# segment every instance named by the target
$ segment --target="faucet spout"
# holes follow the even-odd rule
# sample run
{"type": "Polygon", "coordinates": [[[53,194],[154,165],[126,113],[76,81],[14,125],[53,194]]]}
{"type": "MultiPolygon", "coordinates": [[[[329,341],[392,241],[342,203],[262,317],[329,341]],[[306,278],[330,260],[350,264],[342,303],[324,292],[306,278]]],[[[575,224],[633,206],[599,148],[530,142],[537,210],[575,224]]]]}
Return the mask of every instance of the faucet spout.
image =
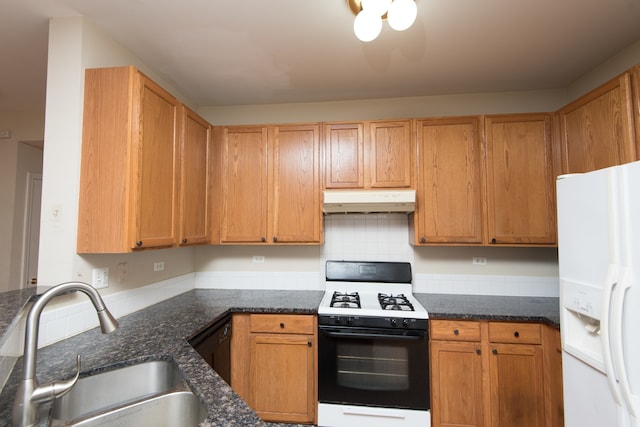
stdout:
{"type": "Polygon", "coordinates": [[[90,285],[80,282],[68,282],[60,284],[49,289],[40,296],[30,309],[27,317],[25,329],[25,339],[23,361],[23,378],[18,388],[13,407],[13,425],[23,427],[37,424],[38,408],[39,404],[61,396],[69,391],[76,382],[80,366],[80,359],[77,360],[78,370],[76,378],[62,383],[54,383],[42,386],[38,385],[36,377],[36,360],[39,323],[41,313],[48,302],[56,296],[75,291],[79,291],[87,295],[91,301],[97,313],[102,332],[109,333],[118,328],[118,323],[108,310],[98,292],[90,285]]]}

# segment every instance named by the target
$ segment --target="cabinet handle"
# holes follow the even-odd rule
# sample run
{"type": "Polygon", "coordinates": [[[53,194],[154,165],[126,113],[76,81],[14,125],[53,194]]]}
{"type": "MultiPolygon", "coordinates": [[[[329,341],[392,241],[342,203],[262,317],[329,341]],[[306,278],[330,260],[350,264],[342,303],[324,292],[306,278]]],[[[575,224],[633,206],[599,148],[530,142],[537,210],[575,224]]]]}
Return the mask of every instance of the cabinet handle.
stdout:
{"type": "Polygon", "coordinates": [[[188,238],[183,238],[182,241],[183,244],[186,244],[188,240],[186,239],[188,238]]]}
{"type": "Polygon", "coordinates": [[[137,241],[136,244],[137,247],[141,247],[143,244],[143,242],[141,241],[137,241]]]}
{"type": "Polygon", "coordinates": [[[278,240],[276,236],[273,237],[273,242],[277,242],[278,240]]]}
{"type": "Polygon", "coordinates": [[[493,349],[492,352],[494,355],[497,355],[498,353],[497,349],[493,349]]]}
{"type": "Polygon", "coordinates": [[[491,241],[492,245],[493,244],[497,243],[497,239],[496,238],[492,238],[491,241]]]}
{"type": "Polygon", "coordinates": [[[481,350],[480,349],[476,349],[476,354],[479,355],[481,354],[481,350]]]}
{"type": "Polygon", "coordinates": [[[266,238],[265,237],[261,237],[261,241],[264,242],[266,242],[266,238]]]}
{"type": "Polygon", "coordinates": [[[420,243],[426,243],[427,241],[425,237],[421,237],[420,239],[420,243]]]}
{"type": "Polygon", "coordinates": [[[312,347],[312,343],[309,339],[307,345],[309,346],[307,347],[312,347]]]}
{"type": "Polygon", "coordinates": [[[285,324],[284,323],[280,323],[280,325],[279,325],[281,329],[284,329],[285,328],[285,324]]]}
{"type": "Polygon", "coordinates": [[[454,335],[459,335],[459,331],[460,330],[456,329],[453,331],[454,335]]]}
{"type": "Polygon", "coordinates": [[[514,337],[518,338],[520,334],[518,333],[520,332],[516,331],[514,333],[514,337]]]}

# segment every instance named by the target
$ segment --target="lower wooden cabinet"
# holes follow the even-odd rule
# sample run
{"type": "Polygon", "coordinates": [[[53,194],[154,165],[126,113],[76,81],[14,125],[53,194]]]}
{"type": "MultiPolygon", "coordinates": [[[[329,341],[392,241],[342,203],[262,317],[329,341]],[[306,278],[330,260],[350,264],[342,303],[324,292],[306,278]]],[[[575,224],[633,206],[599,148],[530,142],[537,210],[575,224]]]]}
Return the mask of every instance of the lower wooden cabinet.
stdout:
{"type": "Polygon", "coordinates": [[[537,427],[543,426],[554,427],[562,425],[562,404],[561,361],[558,357],[559,337],[550,326],[533,323],[431,320],[430,360],[431,364],[432,427],[446,426],[537,427]]]}
{"type": "Polygon", "coordinates": [[[233,362],[231,380],[234,389],[264,421],[281,422],[316,423],[317,393],[317,320],[313,315],[248,314],[234,314],[233,319],[233,331],[231,353],[233,362]]]}

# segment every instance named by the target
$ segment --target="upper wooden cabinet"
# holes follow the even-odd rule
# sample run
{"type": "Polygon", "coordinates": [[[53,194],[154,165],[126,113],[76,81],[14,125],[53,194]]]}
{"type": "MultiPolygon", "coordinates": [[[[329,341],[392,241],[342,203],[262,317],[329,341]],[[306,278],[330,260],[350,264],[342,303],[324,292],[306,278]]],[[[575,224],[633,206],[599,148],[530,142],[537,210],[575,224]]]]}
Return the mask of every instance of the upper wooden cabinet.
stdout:
{"type": "Polygon", "coordinates": [[[179,242],[180,246],[209,243],[209,204],[210,196],[209,175],[211,128],[208,122],[186,107],[182,105],[180,118],[182,127],[180,146],[181,177],[180,182],[180,227],[179,242]]]}
{"type": "MultiPolygon", "coordinates": [[[[634,105],[632,94],[632,76],[638,82],[637,67],[599,87],[564,107],[557,112],[561,137],[562,173],[580,173],[630,162],[636,159],[636,143],[634,127],[634,105]]],[[[636,88],[635,95],[635,113],[638,118],[637,92],[636,88]]]]}
{"type": "Polygon", "coordinates": [[[487,169],[487,206],[488,238],[490,244],[511,244],[554,245],[556,241],[556,222],[552,148],[551,137],[551,115],[546,113],[538,114],[522,114],[495,116],[487,116],[485,121],[487,169]]]}
{"type": "Polygon", "coordinates": [[[324,143],[325,189],[355,188],[413,188],[414,162],[414,144],[411,120],[397,120],[393,121],[371,121],[348,123],[324,123],[324,143]]]}
{"type": "Polygon", "coordinates": [[[414,238],[418,244],[442,243],[480,244],[483,238],[483,223],[482,203],[484,190],[482,170],[480,116],[418,120],[416,124],[418,159],[416,209],[414,216],[414,238]]]}
{"type": "Polygon", "coordinates": [[[86,70],[85,78],[82,155],[77,246],[77,253],[115,253],[147,248],[174,246],[177,242],[179,126],[179,101],[132,66],[86,70]]]}
{"type": "Polygon", "coordinates": [[[322,241],[322,223],[320,199],[320,126],[316,124],[303,125],[225,127],[215,131],[221,140],[214,142],[220,152],[222,175],[220,179],[222,211],[220,215],[220,243],[254,244],[259,243],[277,244],[281,243],[318,244],[322,241]]]}

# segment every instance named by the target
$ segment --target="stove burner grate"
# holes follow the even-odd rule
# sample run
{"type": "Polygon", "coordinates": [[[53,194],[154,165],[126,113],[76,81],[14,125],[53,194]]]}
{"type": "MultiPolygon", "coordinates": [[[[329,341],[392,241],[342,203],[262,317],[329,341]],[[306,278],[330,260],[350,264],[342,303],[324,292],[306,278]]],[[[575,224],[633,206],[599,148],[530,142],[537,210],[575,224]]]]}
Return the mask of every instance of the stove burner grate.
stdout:
{"type": "Polygon", "coordinates": [[[331,299],[330,307],[349,308],[357,309],[361,308],[360,297],[357,292],[348,293],[335,291],[331,299]]]}
{"type": "Polygon", "coordinates": [[[380,306],[383,310],[415,311],[414,307],[408,299],[404,294],[399,294],[394,296],[393,294],[387,295],[388,294],[378,293],[378,299],[380,306]]]}

